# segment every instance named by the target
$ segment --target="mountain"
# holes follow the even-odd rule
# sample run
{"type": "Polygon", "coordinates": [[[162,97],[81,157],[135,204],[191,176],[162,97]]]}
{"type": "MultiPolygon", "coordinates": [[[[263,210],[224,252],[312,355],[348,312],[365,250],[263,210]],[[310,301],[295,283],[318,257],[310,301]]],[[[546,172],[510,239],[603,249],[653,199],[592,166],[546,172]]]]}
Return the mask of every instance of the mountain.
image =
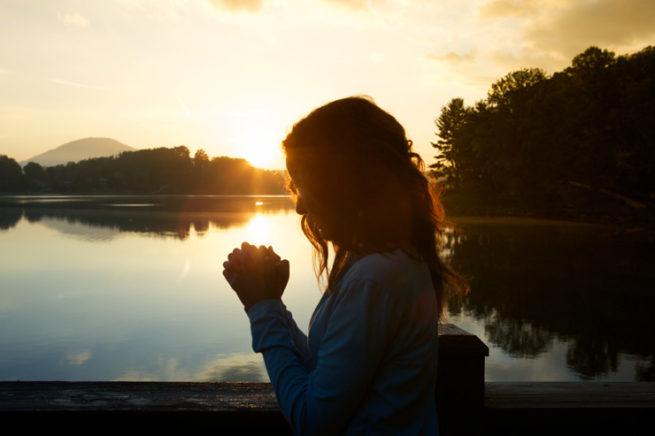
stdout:
{"type": "Polygon", "coordinates": [[[30,162],[35,162],[43,166],[53,166],[70,162],[75,162],[86,159],[100,157],[111,156],[119,154],[125,151],[133,151],[137,149],[110,138],[86,138],[67,143],[43,153],[21,162],[19,164],[24,165],[30,162]]]}

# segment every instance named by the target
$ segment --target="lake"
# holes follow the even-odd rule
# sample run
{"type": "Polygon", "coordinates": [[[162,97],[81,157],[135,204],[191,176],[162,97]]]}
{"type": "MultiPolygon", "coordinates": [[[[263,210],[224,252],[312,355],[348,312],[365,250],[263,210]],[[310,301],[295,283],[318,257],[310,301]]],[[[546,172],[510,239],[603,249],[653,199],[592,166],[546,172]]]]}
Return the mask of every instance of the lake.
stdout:
{"type": "MultiPolygon", "coordinates": [[[[268,381],[261,357],[251,351],[248,320],[238,300],[221,275],[222,263],[229,252],[243,241],[272,246],[291,262],[291,277],[283,299],[299,325],[305,329],[321,294],[312,269],[312,247],[302,234],[291,198],[283,196],[5,196],[0,198],[0,380],[47,380],[268,381]]],[[[557,381],[580,380],[655,381],[655,328],[652,311],[655,306],[655,242],[643,230],[554,221],[501,218],[454,218],[444,240],[444,256],[469,280],[472,290],[468,296],[448,296],[448,321],[478,336],[491,348],[486,363],[487,381],[557,381]]]]}

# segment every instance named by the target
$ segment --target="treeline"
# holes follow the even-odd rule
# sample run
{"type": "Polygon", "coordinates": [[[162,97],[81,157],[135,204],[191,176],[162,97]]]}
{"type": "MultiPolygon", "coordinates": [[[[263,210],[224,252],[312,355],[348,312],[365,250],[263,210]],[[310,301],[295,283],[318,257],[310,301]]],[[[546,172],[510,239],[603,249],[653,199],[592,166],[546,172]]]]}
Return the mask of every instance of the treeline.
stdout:
{"type": "Polygon", "coordinates": [[[285,172],[254,168],[244,159],[221,157],[210,158],[204,150],[198,150],[192,158],[186,145],[170,148],[165,147],[125,152],[117,156],[88,159],[79,162],[43,168],[39,164],[30,162],[23,169],[14,159],[0,155],[0,192],[51,193],[163,194],[285,194],[285,172]]]}
{"type": "Polygon", "coordinates": [[[574,57],[570,66],[550,76],[535,67],[510,73],[493,84],[486,99],[467,107],[461,98],[454,98],[444,107],[436,121],[438,141],[432,144],[439,152],[432,169],[445,188],[444,203],[455,213],[502,213],[549,216],[594,215],[611,215],[618,210],[652,215],[655,198],[655,48],[650,46],[636,53],[618,57],[612,52],[593,47],[574,57]]]}

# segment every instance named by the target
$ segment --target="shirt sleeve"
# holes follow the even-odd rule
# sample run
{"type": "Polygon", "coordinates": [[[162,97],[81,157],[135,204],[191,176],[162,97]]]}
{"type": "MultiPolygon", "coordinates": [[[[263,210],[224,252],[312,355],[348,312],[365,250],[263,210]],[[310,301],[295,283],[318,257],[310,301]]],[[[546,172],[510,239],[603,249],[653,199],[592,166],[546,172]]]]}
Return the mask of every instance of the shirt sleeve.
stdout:
{"type": "Polygon", "coordinates": [[[326,329],[319,346],[317,360],[313,370],[308,371],[299,356],[285,322],[284,313],[280,305],[253,306],[248,313],[250,317],[254,351],[263,353],[265,363],[281,409],[296,434],[328,434],[343,433],[368,392],[377,368],[384,354],[389,338],[390,317],[393,306],[390,293],[374,282],[364,281],[352,281],[343,285],[335,296],[328,317],[326,329]]]}
{"type": "Polygon", "coordinates": [[[279,326],[271,325],[271,329],[270,334],[261,336],[259,344],[255,344],[253,335],[253,348],[265,348],[268,342],[274,343],[287,333],[291,342],[292,351],[297,354],[306,369],[310,370],[313,365],[306,334],[299,329],[291,314],[281,300],[277,299],[264,300],[252,306],[247,312],[250,319],[274,319],[281,315],[283,323],[279,326]]]}
{"type": "Polygon", "coordinates": [[[284,313],[289,332],[292,338],[292,340],[297,351],[303,362],[303,366],[309,371],[313,366],[310,349],[309,350],[308,338],[306,334],[299,329],[292,316],[291,312],[285,309],[284,313]]]}

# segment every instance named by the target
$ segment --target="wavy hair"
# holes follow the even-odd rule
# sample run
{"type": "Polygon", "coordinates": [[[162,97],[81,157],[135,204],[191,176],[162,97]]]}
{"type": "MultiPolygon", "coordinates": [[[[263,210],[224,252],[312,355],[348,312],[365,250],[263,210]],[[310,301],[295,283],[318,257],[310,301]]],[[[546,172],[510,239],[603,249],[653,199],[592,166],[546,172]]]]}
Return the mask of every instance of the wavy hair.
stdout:
{"type": "Polygon", "coordinates": [[[469,291],[466,281],[443,262],[439,255],[439,243],[444,221],[444,211],[435,188],[423,174],[424,164],[419,155],[412,151],[412,142],[406,138],[405,130],[396,119],[366,97],[351,97],[334,101],[316,109],[295,124],[282,144],[287,158],[287,167],[291,177],[287,187],[296,198],[300,190],[308,209],[301,219],[302,230],[313,246],[317,277],[327,276],[326,292],[333,292],[339,275],[347,270],[351,256],[402,249],[410,256],[426,263],[429,268],[441,318],[443,314],[444,290],[447,284],[458,290],[469,291]],[[332,268],[328,267],[328,241],[333,243],[334,257],[332,268]]]}

